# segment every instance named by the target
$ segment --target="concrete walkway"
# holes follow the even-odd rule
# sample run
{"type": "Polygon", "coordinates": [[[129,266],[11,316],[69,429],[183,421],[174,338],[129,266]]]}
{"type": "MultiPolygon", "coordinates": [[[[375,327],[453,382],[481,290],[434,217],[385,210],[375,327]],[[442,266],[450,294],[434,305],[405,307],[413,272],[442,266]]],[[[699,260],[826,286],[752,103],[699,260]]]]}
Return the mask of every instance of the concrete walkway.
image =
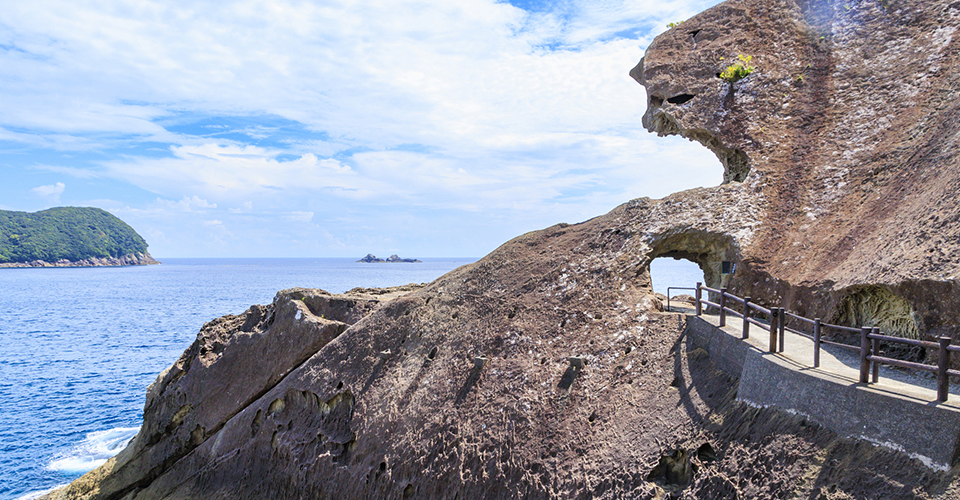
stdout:
{"type": "MultiPolygon", "coordinates": [[[[784,352],[773,354],[796,370],[814,372],[821,376],[843,384],[858,384],[860,370],[859,352],[838,347],[822,344],[820,356],[820,368],[813,368],[814,342],[810,339],[786,330],[784,337],[784,352]]],[[[932,373],[911,370],[880,364],[878,383],[866,385],[872,390],[892,393],[926,403],[945,405],[960,409],[960,384],[954,382],[950,388],[950,396],[946,403],[937,403],[936,378],[932,373]]],[[[750,338],[745,341],[763,353],[769,350],[769,329],[765,330],[755,325],[751,325],[750,338]]],[[[742,337],[742,319],[731,315],[727,317],[727,324],[722,330],[737,339],[742,337]]],[[[701,315],[702,319],[719,328],[719,315],[701,315]]],[[[692,307],[687,314],[694,314],[692,307]]]]}
{"type": "Polygon", "coordinates": [[[802,414],[841,435],[861,439],[906,452],[933,468],[942,470],[953,466],[960,454],[960,387],[951,387],[950,398],[944,403],[937,402],[936,379],[928,374],[881,365],[879,382],[875,384],[859,384],[859,353],[832,346],[822,345],[819,368],[813,368],[813,340],[785,331],[784,353],[769,353],[769,331],[752,324],[749,339],[741,340],[742,318],[728,315],[727,326],[719,328],[719,316],[705,315],[697,317],[692,309],[674,303],[672,311],[687,315],[687,335],[694,344],[705,349],[719,368],[739,379],[738,399],[754,406],[775,406],[802,414]]]}

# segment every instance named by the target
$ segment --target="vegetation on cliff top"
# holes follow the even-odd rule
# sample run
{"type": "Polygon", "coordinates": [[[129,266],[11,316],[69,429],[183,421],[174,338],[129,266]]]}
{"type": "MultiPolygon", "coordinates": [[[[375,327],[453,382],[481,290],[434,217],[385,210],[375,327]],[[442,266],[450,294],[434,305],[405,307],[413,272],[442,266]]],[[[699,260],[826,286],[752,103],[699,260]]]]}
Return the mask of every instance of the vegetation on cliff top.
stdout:
{"type": "Polygon", "coordinates": [[[75,261],[91,258],[119,257],[130,254],[146,252],[148,246],[144,239],[123,221],[102,209],[81,207],[58,207],[33,213],[10,211],[0,211],[0,263],[40,261],[53,262],[63,259],[75,261]]]}

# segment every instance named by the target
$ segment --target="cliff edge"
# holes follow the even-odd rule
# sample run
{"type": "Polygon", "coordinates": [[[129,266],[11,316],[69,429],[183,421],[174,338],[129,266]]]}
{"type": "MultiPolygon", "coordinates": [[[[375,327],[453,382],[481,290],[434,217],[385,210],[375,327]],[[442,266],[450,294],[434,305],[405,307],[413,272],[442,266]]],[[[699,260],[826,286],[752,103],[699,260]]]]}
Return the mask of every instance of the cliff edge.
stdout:
{"type": "Polygon", "coordinates": [[[339,309],[331,304],[347,298],[306,290],[281,291],[272,304],[209,322],[192,347],[148,389],[143,428],[133,443],[113,460],[46,498],[67,499],[308,498],[818,498],[958,498],[958,468],[936,473],[900,451],[840,437],[805,417],[773,408],[754,408],[736,401],[736,383],[683,336],[684,317],[664,312],[650,285],[649,264],[656,257],[687,258],[701,265],[707,285],[728,287],[759,302],[851,324],[869,321],[906,337],[954,333],[959,323],[957,208],[952,200],[960,179],[957,150],[960,133],[959,3],[942,1],[792,1],[738,0],[720,4],[656,38],[632,75],[647,87],[649,103],[643,122],[653,131],[696,139],[718,154],[726,168],[724,185],[677,193],[661,200],[637,199],[579,225],[561,224],[514,238],[484,258],[392,300],[358,301],[339,309]],[[733,83],[717,76],[741,54],[752,56],[753,73],[733,83]]]}

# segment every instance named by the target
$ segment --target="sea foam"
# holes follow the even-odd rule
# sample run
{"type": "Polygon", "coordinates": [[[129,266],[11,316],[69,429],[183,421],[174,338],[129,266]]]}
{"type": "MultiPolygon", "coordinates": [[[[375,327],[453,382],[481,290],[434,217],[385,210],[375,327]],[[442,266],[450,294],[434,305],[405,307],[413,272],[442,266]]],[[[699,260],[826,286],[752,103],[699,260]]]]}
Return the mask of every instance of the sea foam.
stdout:
{"type": "Polygon", "coordinates": [[[50,470],[58,471],[70,474],[85,473],[105,463],[108,459],[121,451],[137,434],[139,427],[124,427],[90,433],[72,449],[53,460],[47,467],[50,470]]]}
{"type": "Polygon", "coordinates": [[[15,500],[35,500],[44,495],[62,487],[67,485],[69,483],[65,483],[48,489],[37,491],[30,492],[16,498],[15,500]]]}

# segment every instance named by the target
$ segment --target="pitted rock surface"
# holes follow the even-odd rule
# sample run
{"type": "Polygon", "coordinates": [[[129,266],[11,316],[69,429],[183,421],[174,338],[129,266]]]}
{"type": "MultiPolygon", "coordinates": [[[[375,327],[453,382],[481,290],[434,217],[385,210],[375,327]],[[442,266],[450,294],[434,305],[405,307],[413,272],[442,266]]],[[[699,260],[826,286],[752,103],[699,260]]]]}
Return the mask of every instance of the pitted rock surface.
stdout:
{"type": "MultiPolygon", "coordinates": [[[[868,324],[905,336],[957,335],[960,318],[960,294],[957,284],[960,243],[960,211],[955,199],[960,183],[960,12],[960,4],[947,1],[777,1],[728,1],[685,22],[655,39],[631,75],[647,88],[648,106],[642,123],[659,134],[678,134],[705,144],[724,162],[730,194],[715,189],[716,197],[756,198],[761,226],[752,239],[737,238],[741,265],[729,286],[741,296],[750,296],[797,311],[806,316],[868,324]],[[732,84],[717,76],[741,54],[753,56],[754,73],[732,84]]],[[[694,207],[679,219],[695,217],[694,207]]]]}
{"type": "Polygon", "coordinates": [[[735,383],[682,337],[684,316],[666,313],[650,285],[649,264],[655,257],[672,256],[697,261],[709,286],[725,286],[760,303],[849,322],[871,322],[904,336],[955,332],[960,312],[956,194],[960,175],[956,143],[960,137],[959,2],[903,0],[791,1],[740,0],[724,2],[656,38],[633,75],[647,87],[650,104],[643,123],[658,133],[678,133],[705,143],[720,156],[727,170],[723,186],[681,192],[661,200],[637,199],[582,224],[559,224],[515,238],[476,263],[457,269],[423,288],[375,305],[337,306],[333,298],[308,298],[303,290],[281,292],[274,304],[208,323],[191,349],[148,390],[144,430],[122,455],[47,498],[70,499],[305,498],[531,498],[958,498],[957,469],[937,473],[901,452],[838,436],[796,415],[736,403],[735,383]],[[753,55],[756,72],[731,85],[715,76],[739,54],[753,55]],[[666,456],[682,456],[680,473],[659,463],[666,456]],[[722,274],[723,262],[738,263],[736,274],[722,274]]]}

